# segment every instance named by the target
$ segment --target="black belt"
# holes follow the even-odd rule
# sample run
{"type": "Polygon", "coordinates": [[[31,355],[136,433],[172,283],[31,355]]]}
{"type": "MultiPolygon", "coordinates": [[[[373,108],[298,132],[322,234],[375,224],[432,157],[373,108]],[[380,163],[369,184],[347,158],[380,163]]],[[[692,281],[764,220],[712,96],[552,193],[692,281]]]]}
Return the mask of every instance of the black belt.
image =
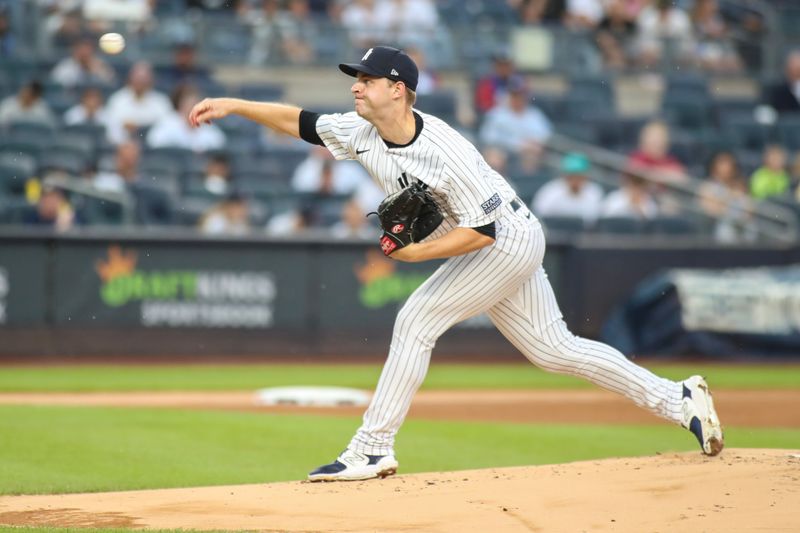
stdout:
{"type": "MultiPolygon", "coordinates": [[[[510,203],[511,208],[516,212],[525,207],[524,203],[522,203],[518,198],[514,198],[510,203]]],[[[530,218],[530,212],[526,212],[528,213],[525,213],[526,218],[530,218]]]]}

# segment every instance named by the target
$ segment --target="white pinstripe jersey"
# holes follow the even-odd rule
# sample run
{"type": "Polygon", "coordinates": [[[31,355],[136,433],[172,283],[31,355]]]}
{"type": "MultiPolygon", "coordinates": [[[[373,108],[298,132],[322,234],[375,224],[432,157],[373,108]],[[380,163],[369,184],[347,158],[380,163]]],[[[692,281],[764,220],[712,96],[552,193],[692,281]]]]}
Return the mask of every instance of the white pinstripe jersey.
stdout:
{"type": "Polygon", "coordinates": [[[440,119],[414,110],[422,118],[423,126],[419,135],[411,144],[400,147],[389,147],[373,125],[353,112],[338,114],[320,115],[316,123],[317,134],[337,160],[358,160],[387,195],[397,192],[415,180],[425,183],[445,216],[443,223],[429,238],[437,238],[456,227],[481,227],[496,221],[501,215],[501,206],[510,202],[516,197],[516,193],[504,178],[490,167],[476,148],[460,134],[440,119]]]}

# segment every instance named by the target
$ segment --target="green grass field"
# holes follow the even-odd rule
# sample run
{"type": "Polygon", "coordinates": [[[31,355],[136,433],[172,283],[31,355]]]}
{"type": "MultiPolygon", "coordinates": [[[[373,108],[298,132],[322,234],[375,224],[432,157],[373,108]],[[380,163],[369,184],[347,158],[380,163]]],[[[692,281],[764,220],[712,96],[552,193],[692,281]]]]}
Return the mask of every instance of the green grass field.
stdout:
{"type": "MultiPolygon", "coordinates": [[[[310,469],[330,460],[344,447],[361,420],[357,417],[334,417],[195,410],[89,407],[0,406],[0,491],[1,495],[100,491],[252,483],[302,479],[310,469]]],[[[658,452],[698,450],[692,435],[654,418],[652,425],[605,426],[601,425],[527,424],[409,420],[398,437],[397,450],[403,473],[551,463],[616,456],[650,455],[658,452]]],[[[0,392],[40,391],[225,390],[249,390],[270,386],[297,385],[335,385],[373,389],[381,369],[378,365],[295,366],[289,365],[197,366],[116,366],[0,367],[0,392]]],[[[437,365],[433,363],[425,389],[574,388],[592,386],[576,379],[544,373],[529,365],[437,365]]],[[[659,374],[677,379],[699,372],[707,376],[713,387],[759,389],[800,387],[800,366],[667,366],[650,367],[659,374]]],[[[726,427],[726,440],[729,447],[800,448],[800,429],[726,427]]],[[[52,532],[125,531],[0,527],[0,531],[52,532]]]]}
{"type": "MultiPolygon", "coordinates": [[[[372,389],[377,382],[381,367],[377,364],[329,365],[265,365],[207,365],[105,366],[0,367],[0,392],[45,391],[101,391],[170,390],[196,391],[251,390],[265,387],[299,385],[340,386],[372,389]]],[[[544,372],[529,364],[481,365],[437,364],[434,360],[423,387],[427,389],[518,389],[541,388],[586,388],[594,386],[576,378],[544,372]]],[[[800,388],[800,365],[707,365],[645,365],[659,375],[678,380],[699,373],[706,376],[712,386],[730,388],[800,388]]]]}

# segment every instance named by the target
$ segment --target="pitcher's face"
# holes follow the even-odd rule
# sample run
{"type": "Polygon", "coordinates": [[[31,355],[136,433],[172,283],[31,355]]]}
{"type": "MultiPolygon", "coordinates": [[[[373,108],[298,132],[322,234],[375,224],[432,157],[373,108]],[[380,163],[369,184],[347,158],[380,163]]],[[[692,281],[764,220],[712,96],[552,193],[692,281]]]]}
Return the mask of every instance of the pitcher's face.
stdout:
{"type": "Polygon", "coordinates": [[[390,105],[393,99],[393,95],[396,90],[395,83],[385,78],[380,78],[361,73],[358,73],[357,80],[352,86],[351,91],[354,97],[355,110],[358,115],[368,120],[373,117],[383,109],[390,105]]]}

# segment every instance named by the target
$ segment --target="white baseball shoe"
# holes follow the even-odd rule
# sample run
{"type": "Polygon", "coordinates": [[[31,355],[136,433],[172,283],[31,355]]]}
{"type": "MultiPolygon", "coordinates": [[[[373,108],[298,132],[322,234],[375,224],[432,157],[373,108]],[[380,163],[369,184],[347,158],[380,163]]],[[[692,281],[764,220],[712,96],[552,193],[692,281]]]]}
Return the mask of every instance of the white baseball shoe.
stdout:
{"type": "Polygon", "coordinates": [[[690,430],[698,440],[705,455],[714,456],[720,453],[724,446],[723,434],[721,425],[713,404],[712,396],[703,377],[699,376],[693,376],[683,381],[682,426],[690,430]]]}
{"type": "Polygon", "coordinates": [[[308,480],[313,482],[322,481],[346,481],[363,480],[375,478],[383,478],[396,473],[399,464],[393,455],[380,456],[363,454],[346,448],[342,453],[333,463],[321,466],[308,474],[308,480]]]}

